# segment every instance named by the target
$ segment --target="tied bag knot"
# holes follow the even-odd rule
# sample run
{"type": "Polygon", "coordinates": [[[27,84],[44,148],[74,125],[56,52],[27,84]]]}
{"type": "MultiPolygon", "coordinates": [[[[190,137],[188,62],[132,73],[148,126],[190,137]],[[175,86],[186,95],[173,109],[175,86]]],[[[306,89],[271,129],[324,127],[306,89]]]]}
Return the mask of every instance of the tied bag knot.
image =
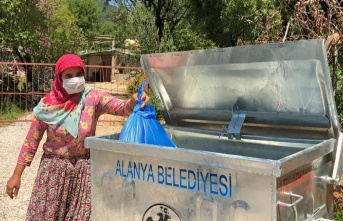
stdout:
{"type": "Polygon", "coordinates": [[[139,88],[138,93],[138,100],[134,108],[132,113],[124,124],[119,136],[119,140],[123,141],[139,143],[145,144],[149,144],[165,146],[170,147],[176,147],[176,146],[169,136],[165,130],[156,118],[156,113],[155,109],[152,104],[148,104],[141,109],[140,107],[143,102],[141,99],[144,89],[145,85],[145,81],[143,81],[139,88]]]}

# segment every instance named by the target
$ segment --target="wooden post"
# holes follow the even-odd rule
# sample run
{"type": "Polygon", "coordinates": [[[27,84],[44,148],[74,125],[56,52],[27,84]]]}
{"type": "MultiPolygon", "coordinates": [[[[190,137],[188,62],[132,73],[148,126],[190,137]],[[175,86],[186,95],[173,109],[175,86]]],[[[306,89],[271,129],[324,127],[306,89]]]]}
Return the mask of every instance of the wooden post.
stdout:
{"type": "Polygon", "coordinates": [[[112,41],[111,54],[111,67],[112,65],[111,72],[111,82],[112,84],[115,79],[115,68],[112,67],[115,66],[116,64],[116,56],[115,56],[116,54],[114,50],[114,48],[115,42],[113,37],[112,41]]]}
{"type": "Polygon", "coordinates": [[[337,74],[338,66],[338,51],[336,43],[333,48],[333,71],[332,76],[333,80],[332,85],[333,83],[333,90],[334,96],[335,98],[337,88],[337,84],[338,78],[337,74]]]}

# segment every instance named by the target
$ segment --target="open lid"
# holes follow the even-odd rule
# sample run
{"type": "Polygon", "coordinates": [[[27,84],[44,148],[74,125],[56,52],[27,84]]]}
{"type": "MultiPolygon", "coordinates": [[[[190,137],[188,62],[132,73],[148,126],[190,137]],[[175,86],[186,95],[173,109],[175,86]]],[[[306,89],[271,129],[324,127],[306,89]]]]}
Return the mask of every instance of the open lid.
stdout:
{"type": "Polygon", "coordinates": [[[146,75],[149,83],[161,102],[164,116],[167,124],[197,128],[204,128],[221,131],[223,126],[227,127],[229,136],[240,136],[240,134],[250,134],[256,136],[274,136],[317,139],[339,138],[339,125],[332,88],[330,74],[323,40],[303,40],[291,42],[202,50],[141,55],[141,64],[146,75]]]}

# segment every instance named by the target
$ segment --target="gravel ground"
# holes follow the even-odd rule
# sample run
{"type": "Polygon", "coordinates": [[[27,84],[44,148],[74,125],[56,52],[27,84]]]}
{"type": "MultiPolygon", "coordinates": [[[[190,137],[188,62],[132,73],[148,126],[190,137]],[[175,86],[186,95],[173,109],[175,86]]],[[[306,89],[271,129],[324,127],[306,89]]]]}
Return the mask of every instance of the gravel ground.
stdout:
{"type": "MultiPolygon", "coordinates": [[[[25,220],[25,216],[31,192],[34,180],[42,153],[42,144],[46,137],[45,134],[34,159],[30,167],[27,167],[24,172],[22,177],[21,186],[17,198],[11,200],[6,193],[6,185],[7,181],[11,176],[16,165],[18,155],[23,141],[29,129],[30,123],[15,123],[5,127],[0,127],[0,164],[1,162],[0,171],[0,221],[18,221],[25,220]]],[[[120,131],[122,126],[123,125],[99,125],[97,129],[97,135],[105,134],[109,134],[120,131]]]]}

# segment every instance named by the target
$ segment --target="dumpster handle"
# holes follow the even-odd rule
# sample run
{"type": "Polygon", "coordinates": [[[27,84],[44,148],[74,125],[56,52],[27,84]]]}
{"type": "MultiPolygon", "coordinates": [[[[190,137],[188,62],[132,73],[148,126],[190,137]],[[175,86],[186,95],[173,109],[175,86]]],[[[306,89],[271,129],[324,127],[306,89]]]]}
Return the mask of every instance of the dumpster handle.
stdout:
{"type": "Polygon", "coordinates": [[[315,176],[315,178],[326,183],[326,184],[330,184],[339,185],[339,179],[334,179],[333,177],[327,176],[315,176]]]}
{"type": "Polygon", "coordinates": [[[291,204],[282,202],[280,201],[277,202],[277,205],[285,206],[286,207],[290,207],[294,206],[303,200],[303,196],[296,194],[290,192],[289,194],[292,198],[293,195],[293,197],[297,197],[300,199],[298,199],[292,203],[291,204]]]}
{"type": "Polygon", "coordinates": [[[322,218],[320,218],[315,221],[331,221],[333,220],[322,218]]]}

